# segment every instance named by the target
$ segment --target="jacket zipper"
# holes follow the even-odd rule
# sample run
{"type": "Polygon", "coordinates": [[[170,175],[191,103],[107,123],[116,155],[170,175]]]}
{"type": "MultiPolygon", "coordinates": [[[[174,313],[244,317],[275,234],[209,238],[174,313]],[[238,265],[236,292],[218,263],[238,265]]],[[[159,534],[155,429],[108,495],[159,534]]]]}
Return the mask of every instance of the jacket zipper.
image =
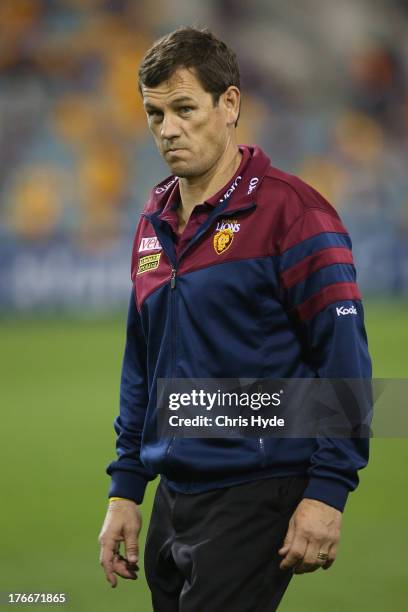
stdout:
{"type": "MultiPolygon", "coordinates": [[[[171,342],[171,367],[172,377],[175,378],[176,370],[176,355],[177,333],[176,305],[176,278],[177,270],[175,266],[171,269],[170,288],[171,316],[172,339],[171,342]]],[[[173,436],[169,441],[166,451],[166,458],[168,458],[171,452],[175,437],[173,436]]]]}
{"type": "MultiPolygon", "coordinates": [[[[170,280],[170,298],[171,308],[172,330],[172,349],[171,353],[172,365],[172,376],[175,377],[176,369],[176,350],[177,332],[175,307],[176,305],[176,286],[177,268],[175,264],[172,265],[170,280]]],[[[246,207],[230,211],[221,211],[212,218],[211,223],[207,226],[204,221],[204,228],[202,228],[179,256],[178,261],[183,257],[187,250],[203,235],[208,231],[218,217],[226,217],[238,214],[256,207],[256,203],[252,203],[246,207]]],[[[173,436],[169,442],[166,451],[166,458],[169,457],[173,446],[175,437],[173,436]]],[[[259,439],[263,457],[264,455],[264,448],[263,439],[259,439]]],[[[149,216],[143,215],[147,218],[149,216]]]]}
{"type": "Polygon", "coordinates": [[[173,267],[171,271],[171,275],[170,284],[171,289],[175,289],[176,287],[176,272],[177,272],[176,268],[173,267]]]}
{"type": "Polygon", "coordinates": [[[261,467],[265,467],[266,463],[266,456],[265,449],[264,438],[260,437],[259,440],[259,444],[261,456],[261,467]]]}
{"type": "Polygon", "coordinates": [[[171,368],[172,376],[174,379],[176,372],[176,354],[177,328],[176,305],[176,276],[177,270],[174,266],[172,269],[170,283],[170,291],[171,313],[172,344],[172,359],[171,368]]]}

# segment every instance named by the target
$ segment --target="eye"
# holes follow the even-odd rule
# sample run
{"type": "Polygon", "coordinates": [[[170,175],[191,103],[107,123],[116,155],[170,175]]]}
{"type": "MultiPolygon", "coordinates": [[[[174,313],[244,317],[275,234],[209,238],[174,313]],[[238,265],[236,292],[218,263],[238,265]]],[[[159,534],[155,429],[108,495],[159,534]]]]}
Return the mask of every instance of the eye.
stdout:
{"type": "Polygon", "coordinates": [[[179,112],[184,115],[188,114],[193,110],[192,107],[188,106],[182,106],[184,107],[180,107],[179,112]]]}
{"type": "Polygon", "coordinates": [[[163,118],[163,114],[161,111],[157,110],[151,110],[147,112],[149,119],[153,119],[155,121],[161,121],[163,118]]]}

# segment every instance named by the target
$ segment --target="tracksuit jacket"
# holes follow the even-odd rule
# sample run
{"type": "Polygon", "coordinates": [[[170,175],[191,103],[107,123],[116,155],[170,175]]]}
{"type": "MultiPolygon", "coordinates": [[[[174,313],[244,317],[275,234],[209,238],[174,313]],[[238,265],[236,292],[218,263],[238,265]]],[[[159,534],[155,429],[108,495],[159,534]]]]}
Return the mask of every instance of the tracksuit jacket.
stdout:
{"type": "Polygon", "coordinates": [[[317,192],[298,178],[273,167],[265,153],[258,147],[240,146],[243,157],[238,171],[225,188],[208,201],[209,212],[188,243],[176,255],[175,240],[168,213],[175,215],[179,197],[178,178],[170,176],[154,188],[141,216],[134,242],[131,272],[133,286],[128,316],[126,345],[121,377],[120,413],[115,422],[118,458],[106,468],[113,479],[109,495],[142,501],[147,482],[159,474],[171,489],[185,493],[197,493],[260,478],[305,475],[310,477],[304,495],[343,510],[348,493],[358,485],[357,471],[368,462],[368,438],[159,438],[156,425],[156,382],[158,378],[371,378],[371,371],[361,298],[357,284],[349,236],[334,208],[317,192]]]}

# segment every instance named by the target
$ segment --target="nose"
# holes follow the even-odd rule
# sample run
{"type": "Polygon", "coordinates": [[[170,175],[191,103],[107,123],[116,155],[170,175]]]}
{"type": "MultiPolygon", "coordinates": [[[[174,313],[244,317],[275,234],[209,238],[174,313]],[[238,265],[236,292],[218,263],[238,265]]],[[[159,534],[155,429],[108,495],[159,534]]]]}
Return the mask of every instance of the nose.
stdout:
{"type": "Polygon", "coordinates": [[[177,117],[169,113],[165,113],[162,121],[160,133],[162,139],[172,140],[180,135],[180,129],[177,121],[177,117]]]}

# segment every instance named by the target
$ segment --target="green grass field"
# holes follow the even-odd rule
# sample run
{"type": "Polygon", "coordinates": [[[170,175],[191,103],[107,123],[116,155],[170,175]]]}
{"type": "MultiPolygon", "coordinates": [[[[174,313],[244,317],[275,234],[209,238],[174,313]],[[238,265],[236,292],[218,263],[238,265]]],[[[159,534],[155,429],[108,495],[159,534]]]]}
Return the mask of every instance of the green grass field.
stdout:
{"type": "MultiPolygon", "coordinates": [[[[69,595],[69,609],[87,612],[129,611],[148,612],[152,609],[143,573],[137,583],[121,581],[116,591],[110,588],[99,567],[97,538],[105,513],[108,482],[104,469],[114,455],[114,436],[112,424],[118,405],[118,384],[124,335],[124,317],[106,320],[8,320],[0,323],[1,353],[2,458],[0,576],[1,592],[64,592],[69,595]]],[[[343,534],[337,562],[330,571],[295,577],[280,609],[284,612],[403,611],[407,609],[408,586],[406,561],[408,488],[408,440],[395,438],[373,440],[370,466],[361,473],[361,487],[349,499],[344,518],[343,534]]],[[[367,328],[377,377],[408,377],[408,305],[367,302],[366,306],[367,328]]],[[[143,507],[145,535],[154,488],[151,484],[143,507]]]]}

